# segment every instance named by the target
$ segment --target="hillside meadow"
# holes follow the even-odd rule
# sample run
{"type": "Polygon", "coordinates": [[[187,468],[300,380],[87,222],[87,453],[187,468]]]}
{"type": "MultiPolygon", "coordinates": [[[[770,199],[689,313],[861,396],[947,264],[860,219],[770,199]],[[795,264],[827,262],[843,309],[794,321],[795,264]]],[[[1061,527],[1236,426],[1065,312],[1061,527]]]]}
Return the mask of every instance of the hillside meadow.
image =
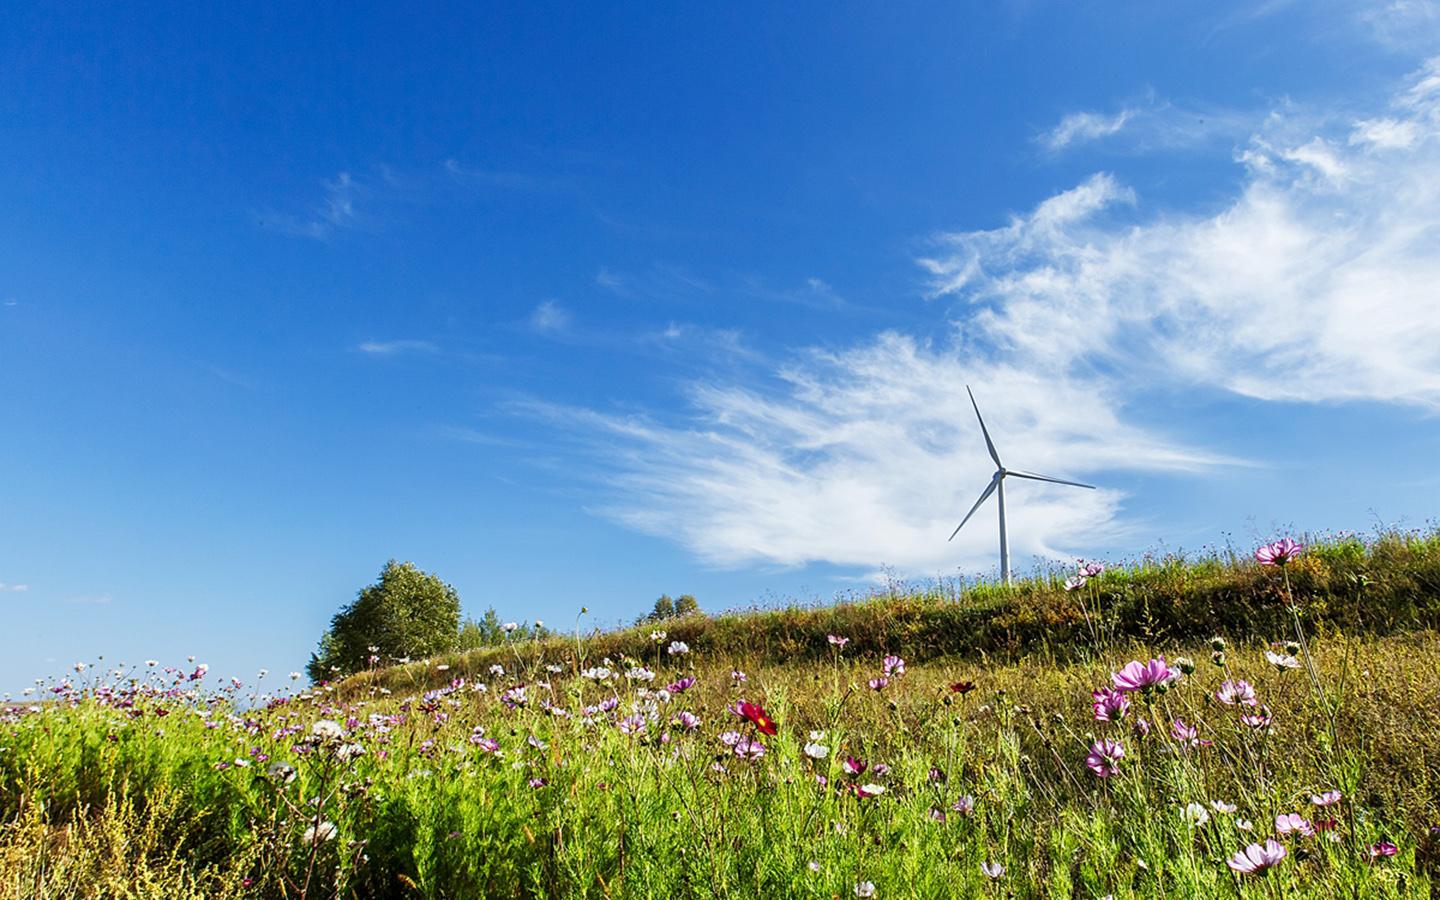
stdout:
{"type": "Polygon", "coordinates": [[[895,590],[838,606],[677,619],[625,631],[522,643],[361,673],[341,683],[306,686],[285,677],[217,683],[202,667],[92,662],[4,707],[0,734],[0,892],[13,897],[1321,897],[1432,897],[1440,880],[1440,703],[1440,541],[1426,534],[1336,539],[1261,566],[1251,558],[1161,559],[963,592],[895,590]]]}

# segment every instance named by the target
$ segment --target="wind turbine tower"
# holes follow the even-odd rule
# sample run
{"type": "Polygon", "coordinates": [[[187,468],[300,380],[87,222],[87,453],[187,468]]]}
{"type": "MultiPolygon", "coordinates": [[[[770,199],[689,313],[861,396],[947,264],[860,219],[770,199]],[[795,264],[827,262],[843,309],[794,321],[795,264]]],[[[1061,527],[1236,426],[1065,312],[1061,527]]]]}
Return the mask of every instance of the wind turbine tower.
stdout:
{"type": "Polygon", "coordinates": [[[992,493],[997,494],[999,526],[1000,570],[1005,585],[1011,585],[1011,575],[1005,509],[1004,478],[1015,477],[1091,489],[1095,486],[1048,476],[1005,468],[1000,458],[983,420],[972,392],[967,385],[967,390],[979,421],[989,454],[997,467],[989,484],[952,534],[948,540],[952,541],[957,534],[992,493]]]}

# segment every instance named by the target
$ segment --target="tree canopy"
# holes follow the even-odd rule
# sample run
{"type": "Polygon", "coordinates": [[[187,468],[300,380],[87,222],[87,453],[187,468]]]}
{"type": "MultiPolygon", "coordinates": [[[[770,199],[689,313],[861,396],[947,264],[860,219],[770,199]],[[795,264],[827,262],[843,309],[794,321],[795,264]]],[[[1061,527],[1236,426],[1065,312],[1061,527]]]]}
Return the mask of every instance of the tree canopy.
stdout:
{"type": "Polygon", "coordinates": [[[460,599],[454,588],[433,574],[424,572],[410,562],[398,562],[392,559],[383,568],[376,583],[362,588],[356,599],[335,614],[308,666],[310,677],[317,681],[351,674],[367,667],[373,654],[387,663],[396,658],[420,658],[455,649],[459,636],[460,599]]]}

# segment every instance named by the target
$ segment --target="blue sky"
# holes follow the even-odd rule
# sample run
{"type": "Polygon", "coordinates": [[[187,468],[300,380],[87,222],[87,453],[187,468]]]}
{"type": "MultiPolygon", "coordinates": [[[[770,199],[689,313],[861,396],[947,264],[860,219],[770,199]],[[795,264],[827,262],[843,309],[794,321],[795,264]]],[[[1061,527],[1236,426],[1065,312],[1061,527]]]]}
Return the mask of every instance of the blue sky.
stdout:
{"type": "Polygon", "coordinates": [[[962,389],[973,384],[1007,464],[1095,481],[1096,493],[1029,484],[1009,492],[1016,564],[1254,541],[1280,531],[1424,526],[1436,510],[1440,446],[1440,104],[1440,8],[1430,1],[1078,4],[1033,1],[986,4],[463,5],[399,11],[350,4],[151,10],[50,5],[9,11],[0,36],[0,486],[0,691],[82,659],[203,658],[217,675],[300,669],[329,616],[395,556],[437,572],[458,587],[467,610],[569,625],[582,604],[602,626],[641,613],[660,592],[692,592],[711,610],[861,590],[886,571],[920,578],[995,570],[993,510],[945,542],[991,471],[962,389]]]}

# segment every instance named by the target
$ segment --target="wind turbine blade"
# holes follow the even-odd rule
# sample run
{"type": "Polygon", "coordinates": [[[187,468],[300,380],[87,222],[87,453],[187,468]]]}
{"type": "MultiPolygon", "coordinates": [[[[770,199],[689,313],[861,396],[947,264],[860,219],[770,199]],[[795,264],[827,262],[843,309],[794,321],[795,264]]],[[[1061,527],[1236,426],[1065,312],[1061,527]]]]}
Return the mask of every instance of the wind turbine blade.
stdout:
{"type": "Polygon", "coordinates": [[[979,421],[989,453],[998,468],[1003,469],[1004,467],[1000,459],[983,420],[972,392],[967,384],[967,391],[971,400],[979,421]]]}
{"type": "Polygon", "coordinates": [[[997,474],[983,492],[959,525],[957,527],[947,541],[952,541],[959,531],[973,515],[988,497],[995,491],[1001,477],[997,474]]]}
{"type": "Polygon", "coordinates": [[[1061,479],[1043,475],[1012,470],[1007,470],[1006,474],[1012,476],[1034,480],[1091,489],[1097,488],[1093,485],[1061,479]]]}

